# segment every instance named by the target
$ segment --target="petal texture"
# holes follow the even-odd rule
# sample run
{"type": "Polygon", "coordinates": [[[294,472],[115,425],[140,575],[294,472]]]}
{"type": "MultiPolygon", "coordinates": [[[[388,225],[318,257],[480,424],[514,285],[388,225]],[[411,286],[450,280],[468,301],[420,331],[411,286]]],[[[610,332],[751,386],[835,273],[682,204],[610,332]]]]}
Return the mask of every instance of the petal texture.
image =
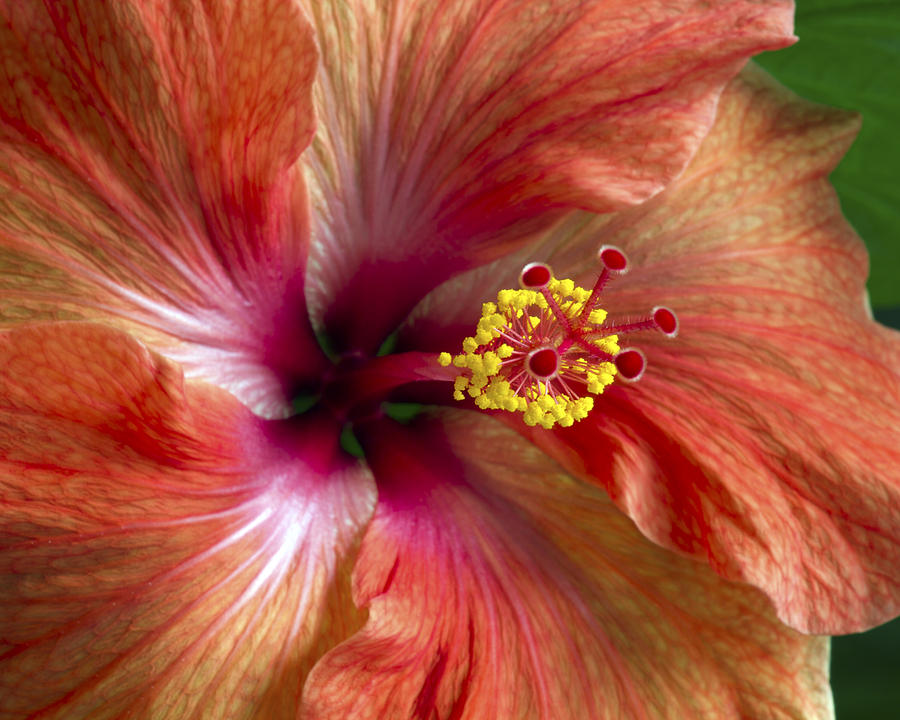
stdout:
{"type": "Polygon", "coordinates": [[[750,69],[725,92],[716,126],[683,177],[644,206],[586,224],[553,240],[564,245],[552,260],[557,268],[583,267],[599,243],[613,243],[626,249],[634,270],[609,289],[605,304],[615,314],[630,315],[662,303],[676,309],[682,326],[677,339],[640,338],[650,364],[642,382],[604,396],[590,421],[554,437],[543,434],[535,440],[547,448],[558,443],[556,456],[572,471],[598,479],[648,536],[665,545],[706,557],[719,572],[765,589],[782,619],[801,630],[831,634],[860,630],[895,616],[900,606],[900,335],[872,322],[865,301],[866,253],[843,217],[827,177],[857,131],[856,117],[801,101],[758,70],[750,69]]]}
{"type": "Polygon", "coordinates": [[[495,257],[572,205],[602,212],[645,200],[681,172],[712,123],[718,93],[751,54],[790,43],[793,5],[789,2],[618,1],[597,3],[562,0],[528,5],[506,0],[457,0],[419,3],[334,0],[307,3],[318,30],[323,62],[316,94],[323,125],[308,157],[314,204],[314,248],[310,282],[314,310],[339,347],[374,348],[392,330],[425,292],[456,272],[495,257]],[[359,311],[372,296],[380,297],[378,313],[359,311]]]}
{"type": "Polygon", "coordinates": [[[262,423],[221,389],[183,383],[180,370],[118,331],[79,323],[17,329],[0,334],[0,585],[0,719],[31,718],[261,718],[294,717],[306,673],[317,657],[362,624],[349,596],[349,558],[375,501],[370,476],[338,456],[336,437],[322,422],[295,429],[262,423]]]}
{"type": "Polygon", "coordinates": [[[308,718],[444,718],[591,719],[671,718],[830,718],[832,714],[827,679],[827,639],[804,637],[778,623],[765,597],[753,588],[724,581],[702,564],[662,550],[642,537],[601,491],[569,477],[534,447],[491,418],[463,411],[450,411],[438,421],[406,428],[382,425],[362,434],[380,488],[376,515],[367,532],[354,573],[354,597],[370,613],[364,629],[324,657],[309,676],[304,709],[308,718]]]}
{"type": "Polygon", "coordinates": [[[311,137],[315,125],[310,95],[317,59],[311,28],[290,0],[233,0],[211,3],[188,0],[101,3],[3,0],[0,4],[0,290],[5,298],[0,321],[7,325],[26,320],[100,318],[126,327],[181,360],[191,373],[219,383],[267,415],[283,412],[283,386],[318,371],[320,359],[304,308],[302,278],[308,235],[308,209],[303,181],[291,167],[311,137]]]}

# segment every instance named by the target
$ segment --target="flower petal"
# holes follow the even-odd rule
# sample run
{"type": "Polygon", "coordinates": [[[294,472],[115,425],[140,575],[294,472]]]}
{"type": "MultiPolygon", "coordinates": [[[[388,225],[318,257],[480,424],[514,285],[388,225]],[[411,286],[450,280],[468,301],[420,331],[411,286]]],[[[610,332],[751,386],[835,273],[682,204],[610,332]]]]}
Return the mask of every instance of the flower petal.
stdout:
{"type": "Polygon", "coordinates": [[[560,268],[593,251],[602,242],[621,246],[629,255],[633,270],[609,289],[604,302],[611,313],[629,315],[662,303],[677,311],[681,328],[677,340],[648,336],[640,341],[649,363],[641,383],[603,397],[589,422],[556,435],[535,437],[568,468],[601,481],[649,538],[706,558],[725,576],[754,584],[769,593],[782,620],[803,631],[833,634],[860,630],[896,616],[900,606],[900,334],[873,323],[865,303],[866,256],[862,244],[844,220],[827,177],[851,141],[859,122],[847,113],[806,103],[777,85],[760,70],[750,68],[725,91],[717,124],[684,176],[644,206],[586,224],[552,262],[560,268]]]}
{"type": "Polygon", "coordinates": [[[317,373],[321,356],[309,326],[301,287],[309,232],[305,184],[292,166],[312,135],[314,123],[310,93],[317,61],[312,29],[290,0],[249,0],[212,3],[184,0],[100,3],[74,0],[38,2],[7,0],[0,4],[0,290],[4,298],[0,321],[7,325],[25,320],[102,318],[126,327],[188,365],[189,372],[217,382],[268,414],[283,412],[283,384],[317,373]]]}
{"type": "Polygon", "coordinates": [[[718,93],[751,54],[790,43],[793,4],[787,0],[712,2],[695,0],[591,3],[561,0],[524,7],[510,0],[455,0],[438,3],[308,2],[324,55],[316,101],[324,122],[308,157],[312,181],[316,242],[311,266],[314,309],[339,348],[375,349],[426,292],[456,272],[496,256],[572,206],[603,212],[645,200],[681,172],[712,123],[718,93]],[[377,313],[372,311],[370,297],[379,297],[377,313]]]}
{"type": "Polygon", "coordinates": [[[320,421],[292,430],[292,449],[272,442],[275,423],[263,424],[223,390],[185,383],[176,367],[117,331],[92,325],[58,324],[0,332],[0,555],[0,714],[4,717],[78,718],[163,717],[268,718],[294,717],[306,673],[318,656],[359,627],[363,619],[349,598],[349,556],[375,504],[371,477],[337,454],[337,435],[320,421]]]}
{"type": "Polygon", "coordinates": [[[819,718],[832,717],[827,677],[827,639],[804,637],[777,622],[765,597],[755,589],[721,579],[703,565],[661,549],[643,538],[600,490],[570,478],[537,449],[489,417],[464,411],[450,411],[436,421],[408,428],[383,424],[369,429],[361,438],[379,485],[379,502],[354,571],[354,598],[369,611],[367,624],[355,635],[326,655],[311,672],[304,697],[304,716],[316,720],[354,718],[487,718],[548,719],[819,718]]]}

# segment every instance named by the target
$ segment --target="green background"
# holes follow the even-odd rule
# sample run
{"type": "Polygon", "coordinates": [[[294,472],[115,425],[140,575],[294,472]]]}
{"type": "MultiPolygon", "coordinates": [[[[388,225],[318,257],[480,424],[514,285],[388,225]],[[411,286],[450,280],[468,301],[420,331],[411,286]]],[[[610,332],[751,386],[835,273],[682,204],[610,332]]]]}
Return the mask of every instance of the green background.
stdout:
{"type": "MultiPolygon", "coordinates": [[[[846,215],[869,247],[872,262],[869,290],[876,319],[900,329],[900,0],[868,2],[864,0],[797,0],[796,33],[801,40],[793,47],[758,58],[759,63],[796,92],[809,99],[857,111],[863,115],[863,128],[855,144],[832,176],[846,215]]],[[[900,619],[860,635],[833,639],[832,678],[838,720],[900,720],[900,619]]]]}

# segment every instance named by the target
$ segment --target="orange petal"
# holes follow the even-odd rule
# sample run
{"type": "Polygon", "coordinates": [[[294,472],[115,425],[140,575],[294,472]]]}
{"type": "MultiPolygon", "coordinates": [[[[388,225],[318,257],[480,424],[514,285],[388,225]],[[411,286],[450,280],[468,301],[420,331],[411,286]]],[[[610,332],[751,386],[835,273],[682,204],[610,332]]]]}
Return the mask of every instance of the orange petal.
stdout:
{"type": "Polygon", "coordinates": [[[202,3],[196,0],[157,0],[109,3],[0,1],[0,290],[5,300],[0,322],[7,325],[23,321],[99,317],[126,327],[187,363],[189,371],[225,386],[262,411],[278,414],[285,383],[317,373],[319,355],[303,304],[302,277],[308,234],[307,200],[304,183],[292,166],[312,135],[314,123],[310,93],[317,60],[312,30],[299,9],[287,0],[202,3]]]}
{"type": "Polygon", "coordinates": [[[755,589],[723,580],[703,565],[661,549],[643,538],[601,491],[570,478],[537,449],[489,417],[453,410],[430,423],[408,428],[384,424],[362,435],[379,487],[379,502],[354,571],[354,597],[368,612],[368,623],[355,635],[326,655],[309,675],[302,716],[314,720],[410,718],[591,720],[778,717],[831,718],[831,700],[827,682],[827,639],[802,636],[777,621],[766,598],[755,589]]]}
{"type": "Polygon", "coordinates": [[[436,3],[356,2],[310,2],[310,13],[318,30],[323,62],[316,99],[323,125],[307,158],[314,188],[316,245],[312,287],[329,331],[340,347],[375,348],[424,293],[454,273],[495,256],[573,206],[604,212],[647,199],[681,172],[712,123],[719,91],[750,55],[791,42],[792,2],[701,2],[697,0],[589,3],[559,0],[523,8],[521,3],[469,0],[436,3]],[[370,297],[379,297],[378,314],[360,312],[370,297]]]}
{"type": "Polygon", "coordinates": [[[336,433],[320,421],[293,430],[290,449],[272,443],[272,431],[224,391],[184,381],[176,367],[118,331],[83,324],[56,324],[0,332],[0,549],[0,716],[76,719],[155,717],[273,718],[294,717],[306,673],[319,656],[363,622],[350,597],[348,556],[374,506],[374,489],[369,476],[337,455],[336,433]]]}
{"type": "Polygon", "coordinates": [[[846,113],[803,102],[752,67],[723,94],[718,122],[685,175],[647,205],[587,224],[552,261],[561,269],[602,242],[619,245],[629,254],[633,270],[609,289],[604,304],[613,314],[645,311],[659,303],[675,308],[682,326],[677,339],[640,338],[649,363],[643,381],[599,401],[590,423],[537,441],[560,444],[553,453],[570,469],[599,479],[649,538],[705,558],[724,576],[756,584],[772,598],[782,619],[800,630],[832,634],[859,630],[896,616],[900,603],[900,334],[873,323],[865,305],[866,256],[862,244],[843,218],[827,177],[855,135],[859,120],[846,113]]]}

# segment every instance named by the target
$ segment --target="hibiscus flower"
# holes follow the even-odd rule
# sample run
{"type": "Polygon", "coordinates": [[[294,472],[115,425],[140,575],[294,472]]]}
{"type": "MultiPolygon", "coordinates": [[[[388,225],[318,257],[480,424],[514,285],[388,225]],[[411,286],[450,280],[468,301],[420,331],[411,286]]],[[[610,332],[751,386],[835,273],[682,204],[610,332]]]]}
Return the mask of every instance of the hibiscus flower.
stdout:
{"type": "Polygon", "coordinates": [[[826,634],[862,629],[898,613],[898,337],[872,321],[865,305],[866,253],[841,214],[826,178],[856,132],[854,116],[802,102],[744,62],[753,54],[791,42],[789,2],[309,2],[48,2],[0,3],[0,479],[0,718],[830,718],[826,634]],[[526,387],[504,368],[515,412],[477,405],[477,361],[451,358],[495,351],[464,346],[497,291],[516,290],[522,267],[533,262],[578,286],[604,285],[587,313],[579,358],[563,349],[558,327],[578,309],[570,304],[520,328],[522,343],[550,343],[550,355],[509,355],[530,378],[526,387]],[[587,370],[560,390],[594,400],[573,422],[526,422],[517,398],[536,400],[558,376],[550,365],[578,360],[587,370]]]}

